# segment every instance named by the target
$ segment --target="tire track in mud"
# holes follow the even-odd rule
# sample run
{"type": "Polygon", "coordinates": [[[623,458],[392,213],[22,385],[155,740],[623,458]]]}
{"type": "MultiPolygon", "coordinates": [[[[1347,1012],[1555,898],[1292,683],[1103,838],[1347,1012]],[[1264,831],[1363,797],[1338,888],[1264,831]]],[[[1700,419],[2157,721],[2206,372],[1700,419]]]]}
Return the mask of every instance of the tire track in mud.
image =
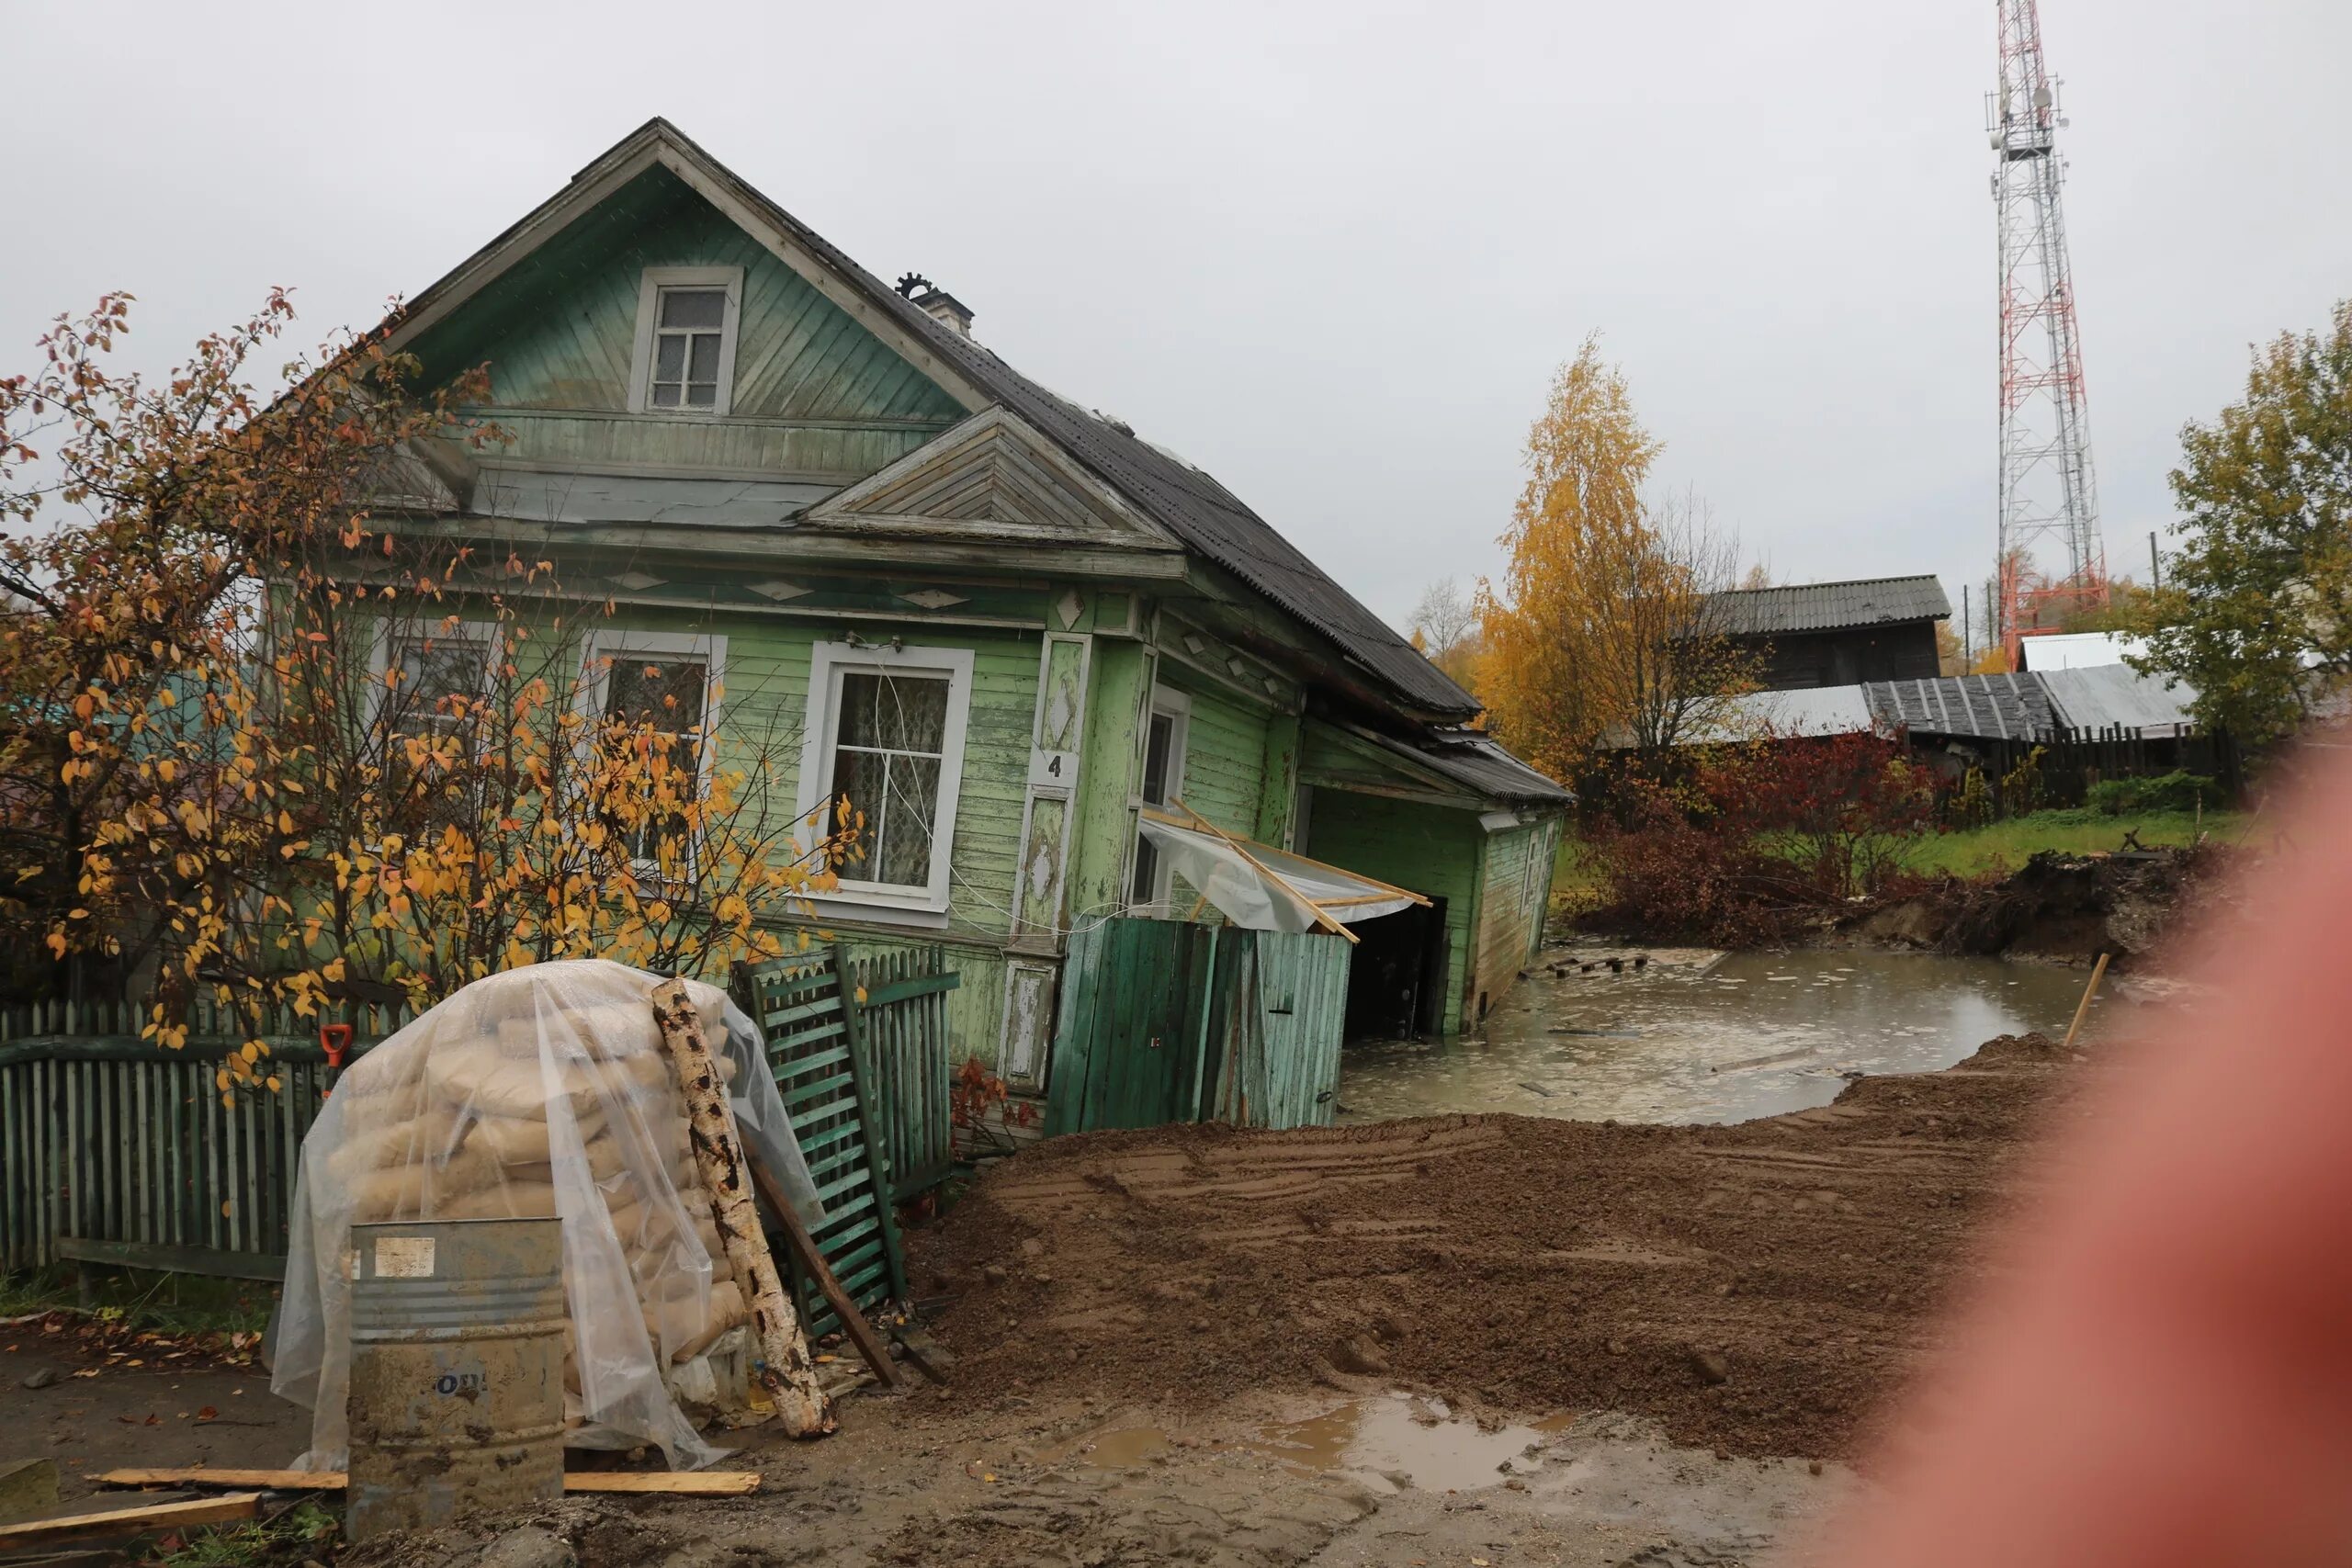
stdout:
{"type": "Polygon", "coordinates": [[[2007,1188],[2015,1153],[2064,1072],[2048,1041],[2001,1038],[1945,1073],[1859,1080],[1833,1105],[1732,1127],[1627,1126],[1487,1114],[1269,1134],[1207,1126],[1087,1134],[1037,1146],[993,1169],[944,1222],[912,1238],[917,1293],[953,1297],[935,1327],[961,1359],[958,1382],[987,1395],[1029,1389],[1206,1402],[1269,1387],[1394,1383],[1518,1414],[1615,1409],[1657,1416],[1676,1440],[1745,1454],[1842,1455],[1917,1355],[1931,1312],[1970,1271],[1969,1240],[2007,1188]]]}

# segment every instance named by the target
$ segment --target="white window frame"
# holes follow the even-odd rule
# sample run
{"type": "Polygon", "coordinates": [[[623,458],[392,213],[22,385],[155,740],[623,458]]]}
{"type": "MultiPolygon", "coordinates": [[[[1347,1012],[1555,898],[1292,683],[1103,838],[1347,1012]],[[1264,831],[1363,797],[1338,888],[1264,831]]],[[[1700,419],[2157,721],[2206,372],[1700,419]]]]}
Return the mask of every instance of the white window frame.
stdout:
{"type": "Polygon", "coordinates": [[[866,646],[825,641],[812,647],[797,799],[797,814],[812,835],[827,804],[840,715],[838,695],[842,676],[853,673],[946,675],[949,684],[927,882],[922,886],[888,885],[840,876],[838,889],[810,895],[813,900],[849,914],[933,926],[946,925],[951,887],[951,864],[975,665],[975,652],[970,649],[866,646]]]}
{"type": "Polygon", "coordinates": [[[703,419],[723,417],[730,413],[743,283],[743,269],[738,266],[662,266],[643,269],[628,396],[630,412],[703,419]],[[723,288],[725,299],[715,401],[711,408],[654,408],[650,400],[661,294],[666,288],[723,288]]]}
{"type": "MultiPolygon", "coordinates": [[[[1146,717],[1142,752],[1138,759],[1135,801],[1138,811],[1148,804],[1142,792],[1148,752],[1151,720],[1166,716],[1171,722],[1166,793],[1170,801],[1182,796],[1192,705],[1190,694],[1155,682],[1146,717]]],[[[1154,913],[1172,915],[1172,864],[1165,854],[1158,854],[1150,899],[1145,907],[1154,913]]],[[[1133,872],[1132,856],[1126,881],[1132,892],[1133,872]]],[[[1143,840],[1139,827],[1135,840],[1139,847],[1143,840]]]]}
{"type": "Polygon", "coordinates": [[[386,621],[379,626],[370,656],[369,725],[381,723],[393,689],[387,683],[394,643],[423,640],[439,643],[464,643],[478,647],[482,654],[476,700],[486,700],[493,694],[495,660],[503,644],[499,622],[461,618],[451,624],[438,617],[430,623],[386,621]]]}
{"type": "MultiPolygon", "coordinates": [[[[696,760],[696,798],[707,797],[715,761],[728,639],[724,634],[671,632],[601,626],[589,632],[582,644],[582,674],[577,709],[584,721],[582,745],[605,720],[612,665],[622,656],[700,659],[706,671],[703,716],[696,760]]],[[[658,873],[657,863],[640,859],[635,862],[640,873],[658,873]]],[[[699,843],[693,847],[698,863],[699,843]]]]}

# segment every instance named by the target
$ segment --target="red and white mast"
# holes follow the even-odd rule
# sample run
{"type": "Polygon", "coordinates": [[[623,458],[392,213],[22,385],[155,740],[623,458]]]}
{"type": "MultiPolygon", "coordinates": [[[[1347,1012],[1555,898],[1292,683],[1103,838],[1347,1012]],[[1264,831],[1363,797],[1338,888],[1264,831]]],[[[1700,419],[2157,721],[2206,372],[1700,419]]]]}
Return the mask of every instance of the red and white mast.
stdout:
{"type": "Polygon", "coordinates": [[[1991,186],[1997,210],[2000,320],[2000,446],[1996,632],[2014,669],[2021,635],[2055,626],[2067,610],[2107,603],[2108,590],[2087,427],[2081,345],[2061,202],[2064,166],[2054,141],[2065,123],[2044,61],[2036,0],[1996,0],[1999,30],[1999,86],[1988,98],[1988,130],[1997,163],[1991,186]]]}

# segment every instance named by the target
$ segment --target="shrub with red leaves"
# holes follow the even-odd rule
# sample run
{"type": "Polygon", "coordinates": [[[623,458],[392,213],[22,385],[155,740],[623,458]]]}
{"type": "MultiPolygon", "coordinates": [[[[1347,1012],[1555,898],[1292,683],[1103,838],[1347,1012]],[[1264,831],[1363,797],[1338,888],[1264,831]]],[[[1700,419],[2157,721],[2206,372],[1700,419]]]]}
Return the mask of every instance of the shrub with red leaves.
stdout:
{"type": "Polygon", "coordinates": [[[1695,751],[1672,780],[1628,776],[1612,792],[1617,815],[1591,834],[1609,894],[1598,919],[1632,934],[1739,948],[1776,939],[1824,907],[1895,893],[1905,885],[1903,858],[1932,819],[1932,792],[1926,773],[1910,762],[1900,742],[1871,733],[1814,738],[1775,738],[1695,751]]]}

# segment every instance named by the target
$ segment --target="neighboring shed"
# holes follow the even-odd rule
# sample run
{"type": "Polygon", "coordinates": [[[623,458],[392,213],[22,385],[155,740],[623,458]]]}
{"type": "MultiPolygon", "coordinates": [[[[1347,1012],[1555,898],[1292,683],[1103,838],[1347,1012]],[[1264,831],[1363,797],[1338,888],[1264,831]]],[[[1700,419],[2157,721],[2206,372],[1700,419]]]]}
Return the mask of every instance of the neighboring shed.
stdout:
{"type": "Polygon", "coordinates": [[[1760,684],[1774,691],[1849,685],[1861,682],[1937,677],[1939,668],[1934,625],[1951,616],[1951,607],[1938,579],[1928,575],[1728,591],[1711,596],[1711,625],[1764,658],[1760,684]]]}
{"type": "Polygon", "coordinates": [[[2057,723],[2071,729],[2098,731],[2116,729],[2147,739],[2175,739],[2193,728],[2189,707],[2197,694],[2185,684],[2171,684],[2119,664],[2058,668],[2038,673],[2047,692],[2057,723]]]}
{"type": "Polygon", "coordinates": [[[2127,657],[2144,651],[2145,640],[2120,633],[2093,632],[2086,633],[2027,635],[2019,638],[2019,668],[2043,673],[2057,671],[2121,665],[2127,657]]]}

